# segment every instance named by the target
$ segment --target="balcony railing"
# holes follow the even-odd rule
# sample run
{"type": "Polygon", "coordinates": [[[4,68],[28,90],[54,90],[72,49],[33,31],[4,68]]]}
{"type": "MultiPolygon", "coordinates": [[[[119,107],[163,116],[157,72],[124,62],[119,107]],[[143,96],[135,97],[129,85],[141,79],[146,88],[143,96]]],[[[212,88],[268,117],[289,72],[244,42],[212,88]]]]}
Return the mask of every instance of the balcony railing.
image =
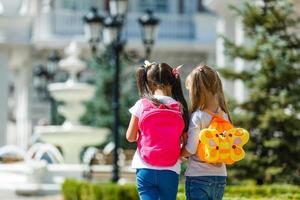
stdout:
{"type": "MultiPolygon", "coordinates": [[[[158,29],[158,41],[190,42],[196,42],[200,44],[209,44],[213,45],[216,39],[216,18],[215,16],[202,13],[194,14],[196,15],[189,14],[155,13],[156,16],[160,18],[161,22],[158,29]]],[[[37,26],[34,37],[39,38],[43,41],[47,41],[50,36],[51,41],[56,38],[68,41],[73,38],[82,38],[84,34],[84,23],[82,19],[86,13],[83,11],[78,11],[65,9],[59,8],[61,9],[55,9],[48,13],[40,15],[43,17],[37,17],[37,26]]],[[[138,22],[137,23],[138,18],[143,13],[132,12],[128,12],[123,32],[126,40],[140,40],[140,28],[138,22]]]]}
{"type": "MultiPolygon", "coordinates": [[[[169,40],[193,40],[195,32],[193,17],[190,15],[168,14],[156,14],[161,19],[161,23],[159,27],[158,34],[158,39],[169,40]]],[[[78,11],[75,12],[70,10],[54,10],[52,18],[51,30],[53,30],[52,35],[62,37],[68,37],[72,36],[83,35],[83,28],[84,26],[82,18],[85,13],[78,11]]],[[[128,13],[124,29],[124,33],[127,39],[135,39],[140,38],[140,28],[137,20],[141,13],[128,13]]]]}
{"type": "MultiPolygon", "coordinates": [[[[158,40],[193,40],[195,37],[195,29],[194,25],[193,16],[189,15],[175,14],[156,14],[157,17],[161,20],[160,24],[158,28],[158,40]]],[[[125,27],[125,34],[126,32],[128,38],[135,38],[140,37],[140,28],[138,23],[137,22],[138,17],[142,14],[134,13],[129,13],[125,27]]]]}

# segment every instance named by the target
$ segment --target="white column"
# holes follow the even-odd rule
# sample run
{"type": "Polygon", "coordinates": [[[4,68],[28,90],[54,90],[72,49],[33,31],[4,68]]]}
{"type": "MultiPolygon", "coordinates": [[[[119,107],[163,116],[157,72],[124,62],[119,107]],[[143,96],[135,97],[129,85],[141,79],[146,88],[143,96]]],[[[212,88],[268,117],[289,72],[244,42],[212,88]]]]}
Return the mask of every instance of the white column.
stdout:
{"type": "MultiPolygon", "coordinates": [[[[217,34],[220,35],[224,36],[230,39],[230,40],[234,40],[235,38],[235,21],[233,17],[231,16],[227,16],[225,17],[220,17],[217,22],[217,34]]],[[[234,67],[234,63],[232,59],[225,55],[224,39],[221,37],[217,37],[216,44],[216,62],[217,66],[221,68],[230,67],[234,67]]],[[[227,95],[231,96],[235,96],[234,89],[234,84],[232,81],[224,80],[223,78],[222,82],[223,82],[224,91],[227,95]]]]}
{"type": "Polygon", "coordinates": [[[8,103],[7,105],[8,97],[8,88],[9,84],[8,75],[9,71],[8,66],[8,57],[7,53],[1,51],[0,54],[0,81],[1,79],[0,88],[0,147],[3,145],[7,144],[7,127],[8,107],[8,103]]]}
{"type": "MultiPolygon", "coordinates": [[[[242,102],[244,102],[246,98],[246,94],[247,92],[243,82],[240,80],[236,80],[234,83],[234,95],[236,100],[241,103],[242,102]]],[[[235,21],[235,30],[234,28],[235,34],[235,44],[237,45],[241,45],[245,42],[243,26],[241,19],[239,18],[238,17],[235,21]]],[[[235,71],[238,72],[245,70],[245,61],[239,58],[236,58],[234,62],[235,64],[235,71]]]]}
{"type": "Polygon", "coordinates": [[[26,149],[28,145],[30,136],[31,129],[31,125],[29,117],[29,93],[31,74],[31,68],[28,67],[27,68],[25,62],[23,66],[16,70],[16,78],[15,82],[16,92],[16,130],[17,128],[16,135],[16,145],[20,146],[21,148],[26,149]]]}
{"type": "Polygon", "coordinates": [[[42,38],[48,38],[52,36],[53,25],[52,21],[53,17],[53,10],[51,5],[51,1],[53,0],[43,0],[41,5],[40,18],[41,19],[37,19],[39,24],[38,23],[40,36],[42,38]]]}

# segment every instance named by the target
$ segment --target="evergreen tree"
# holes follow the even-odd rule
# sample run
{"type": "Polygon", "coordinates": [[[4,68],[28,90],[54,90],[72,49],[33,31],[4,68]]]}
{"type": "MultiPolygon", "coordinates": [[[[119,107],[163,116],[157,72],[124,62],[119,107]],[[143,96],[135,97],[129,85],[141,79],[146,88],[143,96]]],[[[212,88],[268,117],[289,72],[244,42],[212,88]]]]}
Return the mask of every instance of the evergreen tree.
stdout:
{"type": "Polygon", "coordinates": [[[249,96],[246,101],[237,105],[235,116],[235,124],[248,129],[251,133],[250,141],[245,147],[248,153],[245,160],[238,163],[233,166],[232,175],[240,178],[242,177],[253,178],[260,184],[268,182],[279,182],[300,183],[300,62],[300,40],[297,30],[299,27],[299,17],[295,14],[292,1],[286,0],[262,0],[260,4],[255,1],[244,1],[241,7],[232,7],[237,16],[241,18],[244,28],[245,37],[250,41],[246,44],[238,45],[224,37],[225,43],[225,53],[233,59],[238,58],[245,60],[248,65],[246,70],[239,72],[230,69],[229,67],[221,71],[224,77],[233,80],[242,80],[247,88],[249,96]]]}
{"type": "MultiPolygon", "coordinates": [[[[100,56],[95,59],[91,60],[89,65],[95,72],[94,80],[89,81],[96,86],[96,92],[94,98],[87,102],[86,105],[87,110],[85,114],[81,119],[82,123],[88,125],[99,127],[104,127],[108,128],[112,130],[113,122],[113,118],[112,97],[114,80],[114,68],[111,56],[112,54],[112,47],[108,47],[100,56]]],[[[128,110],[134,103],[138,98],[138,93],[136,89],[135,80],[135,69],[131,61],[125,56],[121,56],[120,92],[120,101],[119,99],[120,107],[119,113],[120,115],[120,123],[119,132],[121,136],[120,141],[121,147],[126,148],[131,148],[135,145],[130,145],[125,138],[125,132],[129,122],[131,116],[128,110]]],[[[100,148],[113,139],[111,134],[108,139],[105,143],[99,146],[100,148]]]]}

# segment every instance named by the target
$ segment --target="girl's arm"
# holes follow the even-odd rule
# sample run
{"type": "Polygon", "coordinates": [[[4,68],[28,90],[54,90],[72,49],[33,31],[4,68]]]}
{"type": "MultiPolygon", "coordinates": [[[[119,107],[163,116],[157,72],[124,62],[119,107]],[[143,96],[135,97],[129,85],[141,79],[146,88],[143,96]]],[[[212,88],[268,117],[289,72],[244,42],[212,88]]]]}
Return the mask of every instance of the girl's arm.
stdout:
{"type": "Polygon", "coordinates": [[[130,142],[135,142],[137,140],[138,134],[138,124],[139,118],[133,115],[132,116],[126,133],[126,139],[130,142]]]}
{"type": "Polygon", "coordinates": [[[188,132],[186,138],[187,138],[186,141],[187,141],[183,146],[181,150],[181,157],[189,157],[194,154],[196,154],[197,149],[199,142],[198,135],[201,129],[201,119],[198,115],[197,113],[193,113],[190,120],[188,132]]]}

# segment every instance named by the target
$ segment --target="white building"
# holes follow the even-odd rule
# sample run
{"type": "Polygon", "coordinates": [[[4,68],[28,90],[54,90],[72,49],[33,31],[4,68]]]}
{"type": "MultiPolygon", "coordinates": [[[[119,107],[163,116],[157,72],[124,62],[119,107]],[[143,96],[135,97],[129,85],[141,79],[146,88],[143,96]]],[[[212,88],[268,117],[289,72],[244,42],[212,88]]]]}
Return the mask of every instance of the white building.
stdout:
{"type": "MultiPolygon", "coordinates": [[[[50,104],[38,100],[36,92],[33,88],[32,70],[40,64],[45,64],[51,51],[55,49],[60,51],[73,40],[78,41],[87,53],[83,56],[87,59],[91,56],[88,45],[85,39],[82,17],[86,14],[91,6],[97,6],[101,11],[107,8],[108,0],[0,0],[0,7],[0,91],[0,146],[7,144],[14,144],[26,148],[38,119],[50,120],[50,104]]],[[[149,8],[154,10],[155,14],[161,21],[158,36],[152,55],[152,60],[167,62],[172,65],[185,64],[185,68],[190,68],[198,64],[207,62],[214,63],[215,57],[216,28],[215,24],[216,16],[210,12],[203,11],[201,0],[130,0],[129,10],[125,30],[127,42],[126,49],[134,49],[143,54],[144,50],[141,40],[139,26],[136,19],[142,15],[143,11],[149,8]]]]}

